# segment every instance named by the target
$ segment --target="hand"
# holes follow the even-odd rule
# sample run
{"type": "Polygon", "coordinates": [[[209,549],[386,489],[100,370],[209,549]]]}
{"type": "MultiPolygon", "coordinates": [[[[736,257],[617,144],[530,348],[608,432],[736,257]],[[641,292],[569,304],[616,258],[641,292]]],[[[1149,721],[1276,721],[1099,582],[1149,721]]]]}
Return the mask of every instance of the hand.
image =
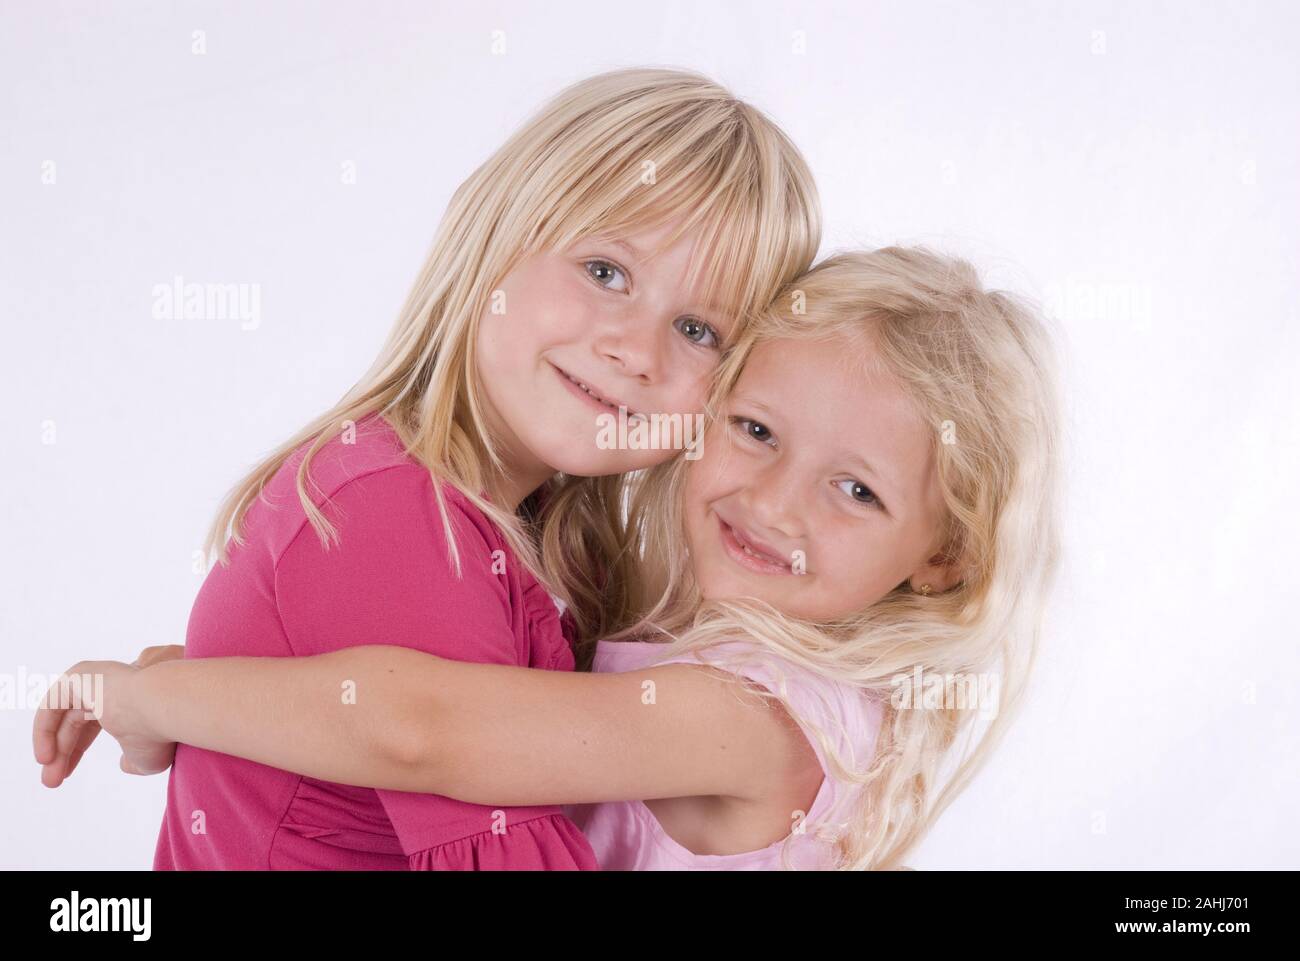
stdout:
{"type": "Polygon", "coordinates": [[[122,750],[121,770],[134,774],[151,774],[166,770],[174,758],[175,743],[159,740],[144,727],[132,700],[133,682],[142,668],[113,661],[82,661],[58,678],[47,693],[35,717],[33,728],[34,757],[42,766],[41,782],[49,787],[57,787],[72,774],[84,753],[102,729],[117,739],[122,750]]]}

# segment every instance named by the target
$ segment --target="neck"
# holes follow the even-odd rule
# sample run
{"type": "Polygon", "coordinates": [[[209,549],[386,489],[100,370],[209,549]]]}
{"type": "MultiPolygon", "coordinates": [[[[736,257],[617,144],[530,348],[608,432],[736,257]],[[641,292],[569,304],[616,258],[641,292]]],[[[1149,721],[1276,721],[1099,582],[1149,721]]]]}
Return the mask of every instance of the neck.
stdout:
{"type": "Polygon", "coordinates": [[[493,438],[501,467],[489,461],[486,467],[486,482],[494,498],[500,498],[500,505],[514,513],[524,500],[556,473],[554,467],[544,463],[530,451],[506,425],[489,402],[485,409],[487,433],[493,438]]]}
{"type": "Polygon", "coordinates": [[[502,500],[502,505],[513,511],[517,511],[521,503],[532,493],[544,484],[556,471],[544,465],[529,467],[523,465],[513,466],[507,457],[504,461],[504,470],[492,473],[493,489],[502,500]]]}

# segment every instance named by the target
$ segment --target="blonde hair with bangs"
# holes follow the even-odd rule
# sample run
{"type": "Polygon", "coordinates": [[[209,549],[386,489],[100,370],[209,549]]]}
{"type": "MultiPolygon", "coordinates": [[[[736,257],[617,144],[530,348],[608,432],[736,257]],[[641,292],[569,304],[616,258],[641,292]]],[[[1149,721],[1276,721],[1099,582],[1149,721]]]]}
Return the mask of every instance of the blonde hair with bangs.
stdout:
{"type": "Polygon", "coordinates": [[[636,552],[630,550],[622,511],[623,477],[585,478],[558,475],[546,485],[540,511],[536,502],[525,502],[527,520],[502,506],[496,490],[503,463],[486,426],[483,397],[475,367],[475,332],[495,288],[515,265],[535,252],[562,248],[580,238],[679,222],[668,244],[687,231],[698,237],[691,266],[691,282],[702,276],[708,299],[737,318],[735,337],[784,285],[809,266],[820,242],[820,212],[812,176],[797,149],[771,120],[706,77],[681,70],[638,68],[605,73],[573,84],[541,108],[455,191],[429,253],[379,356],[365,375],[338,403],[276,449],[230,491],[213,524],[205,546],[225,563],[228,541],[242,545],[241,522],[265,486],[299,446],[310,444],[297,469],[297,490],[308,519],[327,549],[339,536],[309,494],[311,460],[319,449],[348,425],[377,412],[393,425],[409,454],[430,469],[454,568],[460,560],[439,481],[452,483],[497,524],[522,563],[569,605],[585,637],[629,622],[627,579],[635,579],[636,552]]]}

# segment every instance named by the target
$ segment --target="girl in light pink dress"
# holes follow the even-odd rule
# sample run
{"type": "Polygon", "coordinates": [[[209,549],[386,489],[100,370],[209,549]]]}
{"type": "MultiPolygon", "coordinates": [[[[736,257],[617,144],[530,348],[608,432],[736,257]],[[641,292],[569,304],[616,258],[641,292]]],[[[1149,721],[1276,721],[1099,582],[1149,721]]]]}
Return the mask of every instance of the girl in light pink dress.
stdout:
{"type": "MultiPolygon", "coordinates": [[[[733,854],[696,853],[672,838],[642,799],[570,806],[565,810],[585,834],[604,870],[767,870],[787,867],[809,871],[834,868],[833,850],[824,843],[808,843],[807,826],[846,824],[853,815],[854,788],[831,774],[833,766],[813,734],[808,735],[822,777],[807,811],[792,811],[790,834],[764,847],[733,854]]],[[[703,658],[689,653],[663,659],[663,643],[632,641],[599,641],[592,670],[607,673],[638,673],[651,667],[677,663],[706,664],[716,656],[731,656],[731,671],[775,695],[783,695],[792,715],[836,734],[836,747],[857,767],[865,767],[875,755],[884,706],[878,697],[866,696],[853,685],[837,683],[814,672],[795,670],[764,653],[760,645],[734,641],[711,648],[703,658]]]]}

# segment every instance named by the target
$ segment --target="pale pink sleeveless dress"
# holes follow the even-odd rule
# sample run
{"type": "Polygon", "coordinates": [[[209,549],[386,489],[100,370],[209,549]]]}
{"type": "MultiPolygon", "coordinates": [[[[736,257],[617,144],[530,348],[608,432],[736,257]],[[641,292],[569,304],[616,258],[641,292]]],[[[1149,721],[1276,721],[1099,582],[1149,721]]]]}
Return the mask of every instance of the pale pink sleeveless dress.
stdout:
{"type": "MultiPolygon", "coordinates": [[[[824,729],[842,758],[856,770],[867,770],[874,756],[884,709],[880,701],[847,684],[839,683],[794,666],[752,643],[736,641],[708,649],[698,658],[689,654],[667,660],[658,659],[665,645],[649,642],[599,642],[593,665],[593,672],[624,673],[668,663],[713,661],[724,651],[745,655],[746,664],[720,664],[776,693],[784,692],[807,730],[804,718],[824,729]]],[[[668,836],[643,801],[625,801],[569,806],[564,809],[588,838],[602,870],[783,870],[783,839],[759,850],[727,855],[695,854],[668,836]]],[[[814,826],[822,825],[833,831],[851,815],[860,789],[830,776],[832,769],[816,737],[808,738],[822,764],[824,778],[816,798],[789,842],[789,867],[801,870],[823,870],[833,867],[830,845],[818,838],[814,826]]]]}

